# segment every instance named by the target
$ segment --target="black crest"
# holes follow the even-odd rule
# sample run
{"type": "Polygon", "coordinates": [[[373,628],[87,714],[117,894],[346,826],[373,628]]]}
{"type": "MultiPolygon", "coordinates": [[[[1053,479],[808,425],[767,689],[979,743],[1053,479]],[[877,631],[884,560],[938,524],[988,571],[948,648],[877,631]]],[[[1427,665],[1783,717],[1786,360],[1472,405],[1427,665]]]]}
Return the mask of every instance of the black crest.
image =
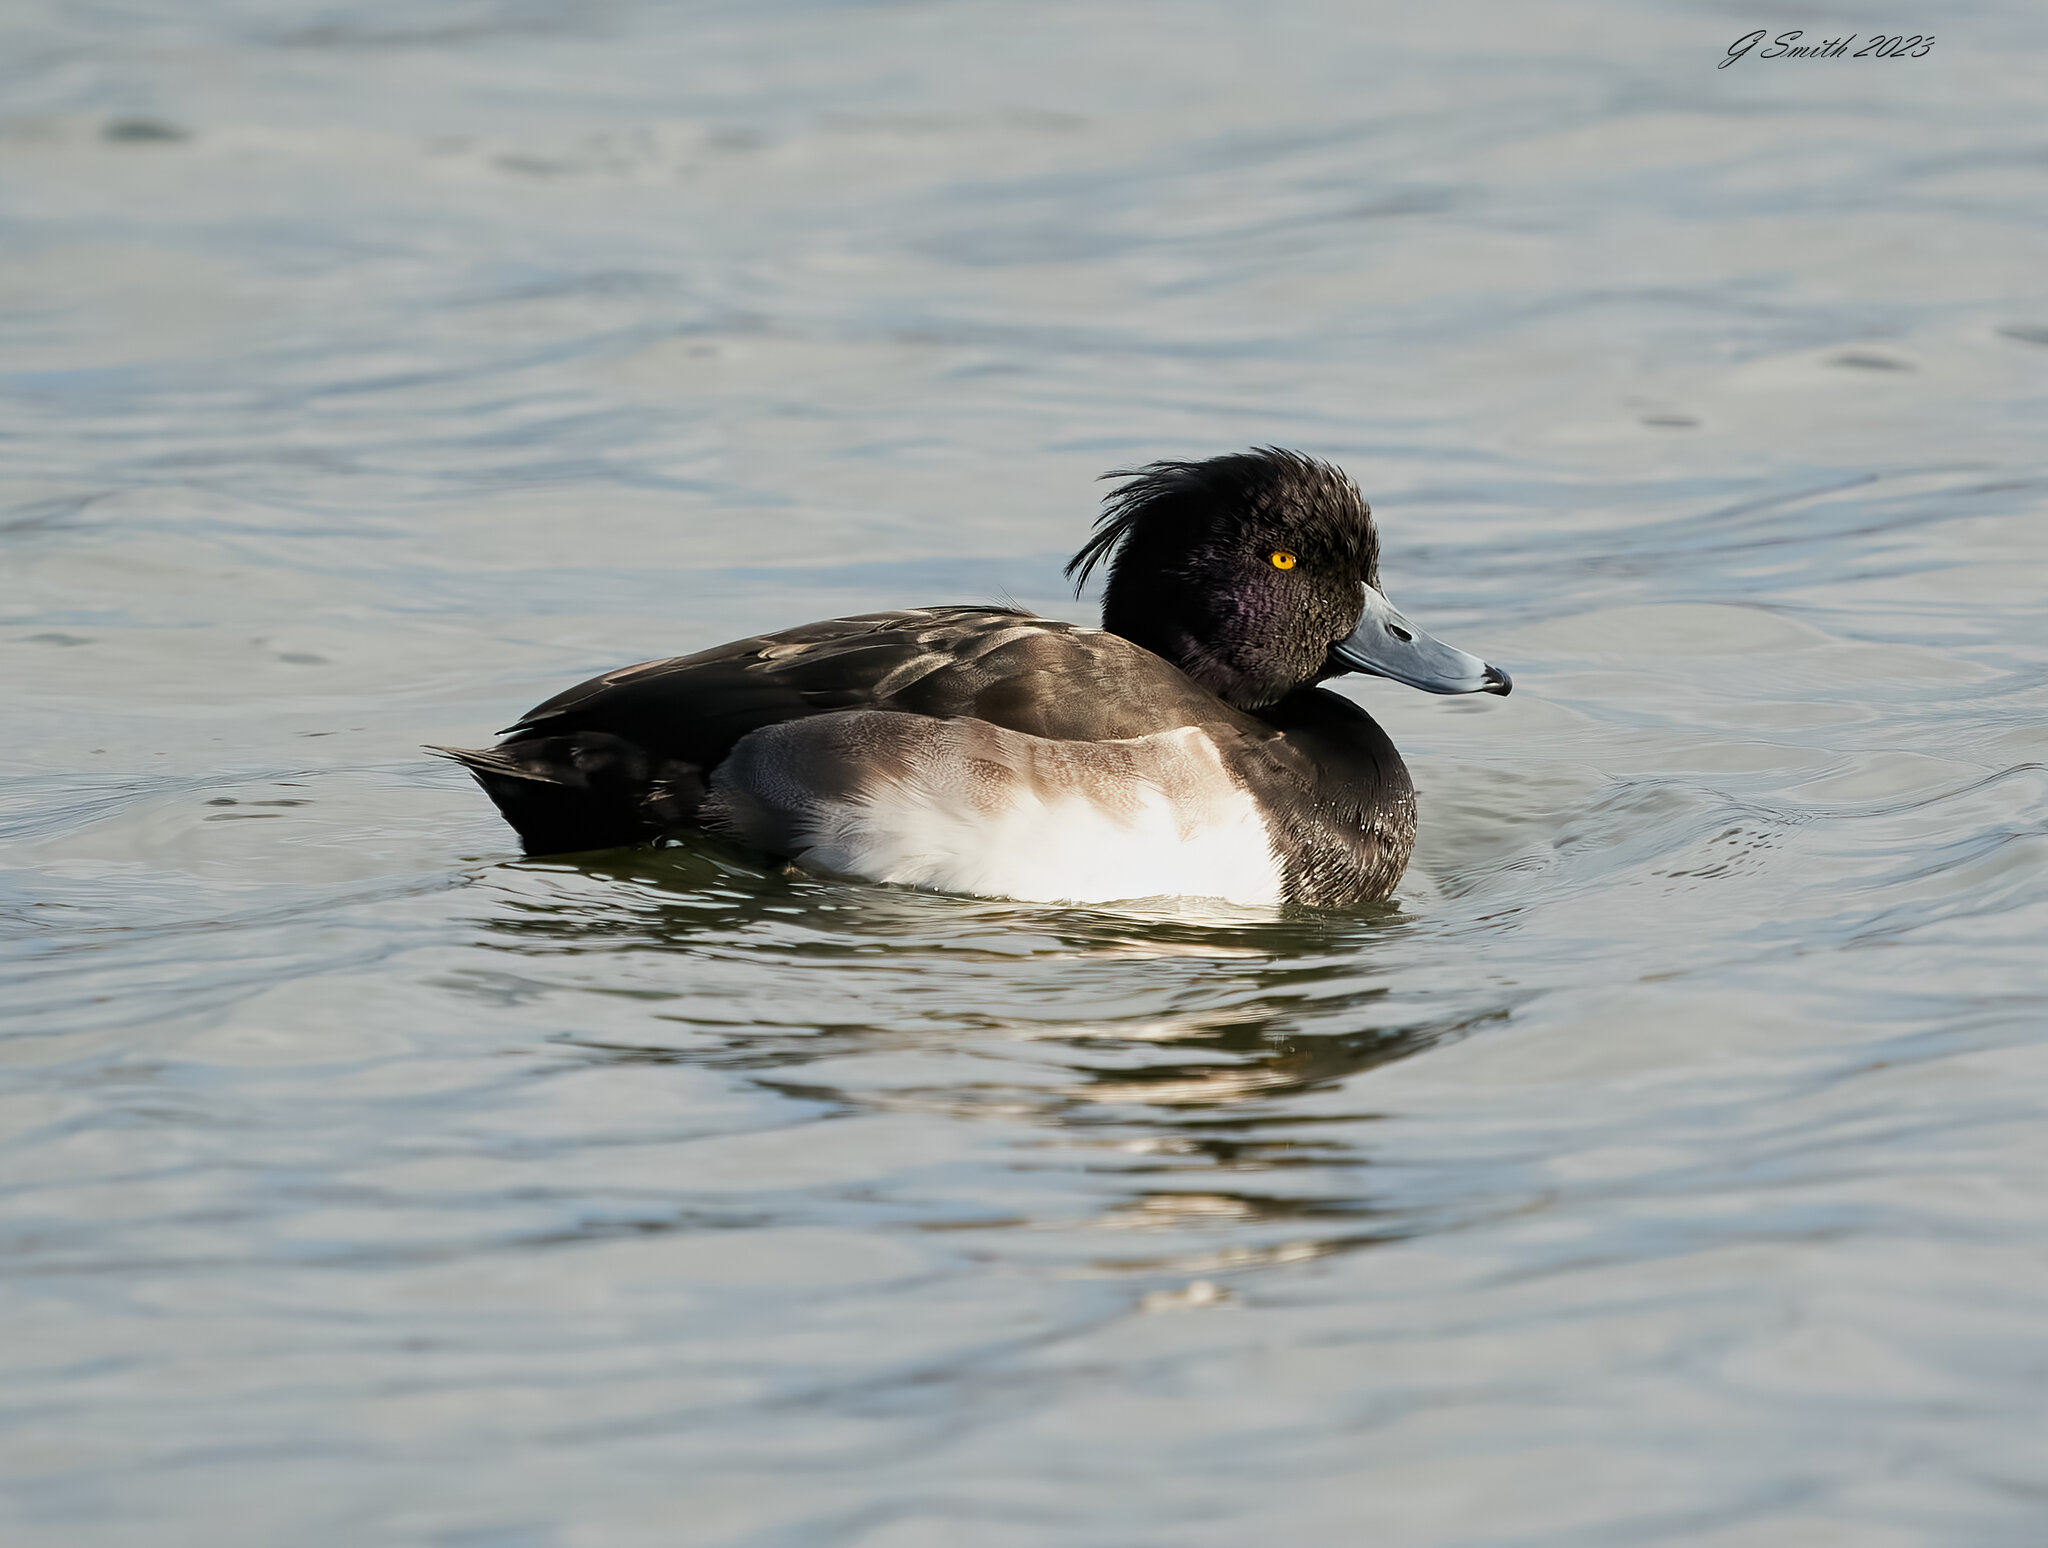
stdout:
{"type": "Polygon", "coordinates": [[[1352,479],[1332,465],[1280,447],[1265,447],[1199,461],[1159,461],[1137,468],[1113,470],[1100,476],[1125,481],[1106,498],[1093,535],[1064,568],[1079,593],[1099,564],[1107,563],[1114,574],[1118,557],[1141,528],[1170,521],[1185,542],[1221,518],[1237,526],[1288,537],[1303,545],[1355,563],[1358,576],[1377,584],[1377,544],[1367,505],[1352,479]]]}

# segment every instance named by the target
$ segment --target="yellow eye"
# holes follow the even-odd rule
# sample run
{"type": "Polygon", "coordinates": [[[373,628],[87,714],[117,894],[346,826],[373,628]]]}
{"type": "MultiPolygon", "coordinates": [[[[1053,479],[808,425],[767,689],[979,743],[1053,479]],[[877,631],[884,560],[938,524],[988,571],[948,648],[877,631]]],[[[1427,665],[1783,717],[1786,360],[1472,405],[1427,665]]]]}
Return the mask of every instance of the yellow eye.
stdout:
{"type": "Polygon", "coordinates": [[[1293,568],[1297,563],[1297,556],[1291,552],[1283,550],[1279,550],[1271,553],[1269,557],[1271,563],[1276,569],[1285,570],[1293,568]]]}

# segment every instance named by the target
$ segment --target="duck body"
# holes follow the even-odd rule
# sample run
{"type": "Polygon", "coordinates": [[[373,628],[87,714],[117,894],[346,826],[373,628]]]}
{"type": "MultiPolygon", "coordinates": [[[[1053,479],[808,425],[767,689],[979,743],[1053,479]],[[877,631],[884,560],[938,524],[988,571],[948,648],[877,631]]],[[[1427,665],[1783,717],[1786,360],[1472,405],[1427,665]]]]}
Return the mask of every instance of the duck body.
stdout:
{"type": "MultiPolygon", "coordinates": [[[[1103,902],[1164,895],[1220,898],[1238,904],[1343,906],[1389,895],[1414,848],[1417,809],[1409,773],[1387,736],[1362,708],[1315,683],[1342,670],[1368,670],[1335,653],[1374,622],[1366,591],[1377,552],[1324,542],[1296,509],[1240,542],[1197,524],[1228,549],[1222,569],[1254,578],[1253,588],[1216,587],[1214,558],[1198,561],[1194,582],[1149,597],[1126,579],[1158,580],[1135,518],[1159,515],[1159,491],[1207,493],[1201,473],[1241,461],[1308,483],[1345,516],[1345,491],[1357,509],[1348,536],[1371,539],[1370,515],[1342,475],[1289,453],[1264,452],[1194,464],[1159,464],[1131,475],[1150,502],[1119,492],[1098,536],[1069,569],[1114,554],[1103,630],[996,607],[932,607],[828,620],[603,674],[535,707],[493,749],[435,749],[468,767],[535,855],[605,848],[698,829],[817,871],[940,890],[1034,901],[1103,902]],[[1294,579],[1278,567],[1317,563],[1330,573],[1294,579]]],[[[1506,691],[1506,676],[1458,651],[1474,686],[1443,691],[1506,691]]],[[[1420,633],[1386,608],[1405,640],[1379,630],[1397,653],[1420,633]]]]}

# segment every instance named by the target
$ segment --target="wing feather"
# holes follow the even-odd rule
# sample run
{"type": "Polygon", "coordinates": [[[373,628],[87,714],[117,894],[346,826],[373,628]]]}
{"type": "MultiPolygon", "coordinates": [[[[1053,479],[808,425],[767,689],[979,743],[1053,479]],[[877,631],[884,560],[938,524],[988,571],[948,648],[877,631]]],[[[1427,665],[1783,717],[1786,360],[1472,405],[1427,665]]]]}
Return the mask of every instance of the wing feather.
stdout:
{"type": "Polygon", "coordinates": [[[636,664],[593,678],[534,708],[505,734],[514,738],[595,731],[623,737],[658,756],[713,769],[748,732],[782,721],[848,709],[890,709],[945,718],[974,718],[1010,730],[1062,740],[1096,740],[1140,736],[1180,726],[1218,722],[1268,737],[1271,729],[1221,703],[1164,660],[1119,637],[1009,609],[950,607],[861,615],[748,638],[685,656],[636,664]]]}

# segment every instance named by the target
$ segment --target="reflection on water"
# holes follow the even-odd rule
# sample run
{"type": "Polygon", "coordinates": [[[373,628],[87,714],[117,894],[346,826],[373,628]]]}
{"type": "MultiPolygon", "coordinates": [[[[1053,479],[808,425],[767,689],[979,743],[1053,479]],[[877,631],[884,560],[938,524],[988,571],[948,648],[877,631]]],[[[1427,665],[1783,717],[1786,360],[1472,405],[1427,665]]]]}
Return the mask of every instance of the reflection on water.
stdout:
{"type": "MultiPolygon", "coordinates": [[[[1422,1227],[1414,1204],[1379,1198],[1361,1174],[1372,1160],[1352,1135],[1375,1118],[1344,1099],[1347,1078],[1507,1017],[1506,1007],[1454,1013],[1395,1008],[1374,957],[1402,951],[1413,924],[1395,904],[1340,915],[1293,909],[1290,917],[1198,902],[1162,903],[1148,911],[1059,910],[758,872],[705,843],[571,861],[517,861],[480,873],[479,947],[504,961],[460,974],[464,992],[507,1004],[594,993],[632,1000],[634,1036],[563,1030],[549,1042],[567,1056],[600,1068],[707,1066],[829,1116],[902,1115],[1044,1130],[1078,1160],[1023,1162],[1030,1169],[1076,1164],[1088,1178],[1086,1209],[987,1214],[986,1206],[914,1219],[918,1229],[973,1234],[983,1255],[1056,1256],[1065,1276],[1206,1275],[1303,1262],[1406,1237],[1422,1227]],[[1016,1249],[999,1238],[1018,1231],[1069,1236],[1016,1249]],[[1320,1116],[1301,1107],[1312,1093],[1338,1098],[1344,1110],[1320,1116]],[[1142,1247],[1122,1240],[1133,1230],[1177,1238],[1142,1247]]],[[[1179,1292],[1157,1291],[1147,1305],[1174,1306],[1179,1292]]],[[[1196,1291],[1194,1304],[1223,1304],[1217,1291],[1196,1291]]]]}
{"type": "Polygon", "coordinates": [[[563,1036],[596,1059],[691,1061],[753,1072],[771,1086],[858,1105],[907,1106],[968,1116],[985,1107],[1062,1124],[1177,1126],[1180,1112],[1230,1108],[1230,1124],[1247,1132],[1289,1120],[1283,1098],[1326,1087],[1507,1012],[1414,1018],[1385,1012],[1388,985],[1373,975],[1373,956],[1399,947],[1405,933],[1397,905],[1284,918],[1192,900],[1144,912],[1049,909],[754,871],[691,843],[576,862],[526,861],[504,866],[478,944],[509,957],[506,968],[470,970],[464,988],[508,1000],[566,987],[633,998],[658,1042],[623,1045],[563,1036]],[[958,1041],[1035,1042],[1034,1067],[1054,1060],[1069,1078],[1061,1085],[846,1094],[806,1083],[803,1067],[899,1039],[958,1041]],[[803,1026],[749,997],[707,995],[704,982],[721,968],[788,987],[802,974],[823,975],[809,994],[834,1017],[803,1026]],[[1130,1013],[1068,1020],[1073,1003],[1097,1003],[1098,983],[1081,977],[1094,964],[1125,969],[1130,1013]],[[1162,1015],[1178,999],[1204,1008],[1162,1015]]]}
{"type": "Polygon", "coordinates": [[[2030,1542],[2038,1533],[2048,895],[2048,561],[2042,407],[2041,17],[1981,7],[1924,60],[1715,72],[1732,31],[1704,10],[1576,4],[1381,15],[1307,0],[1258,10],[770,5],[739,9],[431,3],[399,22],[346,3],[243,8],[15,7],[0,19],[0,697],[0,1296],[7,1325],[0,1463],[10,1542],[793,1548],[941,1544],[1883,1545],[2030,1542]],[[1515,672],[1516,696],[1481,705],[1350,683],[1409,757],[1423,806],[1417,867],[1392,905],[1354,912],[1031,908],[764,871],[709,844],[536,863],[424,743],[469,742],[591,671],[835,613],[1000,597],[1085,620],[1059,581],[1108,467],[1274,442],[1339,460],[1374,500],[1395,599],[1515,672]]]}

